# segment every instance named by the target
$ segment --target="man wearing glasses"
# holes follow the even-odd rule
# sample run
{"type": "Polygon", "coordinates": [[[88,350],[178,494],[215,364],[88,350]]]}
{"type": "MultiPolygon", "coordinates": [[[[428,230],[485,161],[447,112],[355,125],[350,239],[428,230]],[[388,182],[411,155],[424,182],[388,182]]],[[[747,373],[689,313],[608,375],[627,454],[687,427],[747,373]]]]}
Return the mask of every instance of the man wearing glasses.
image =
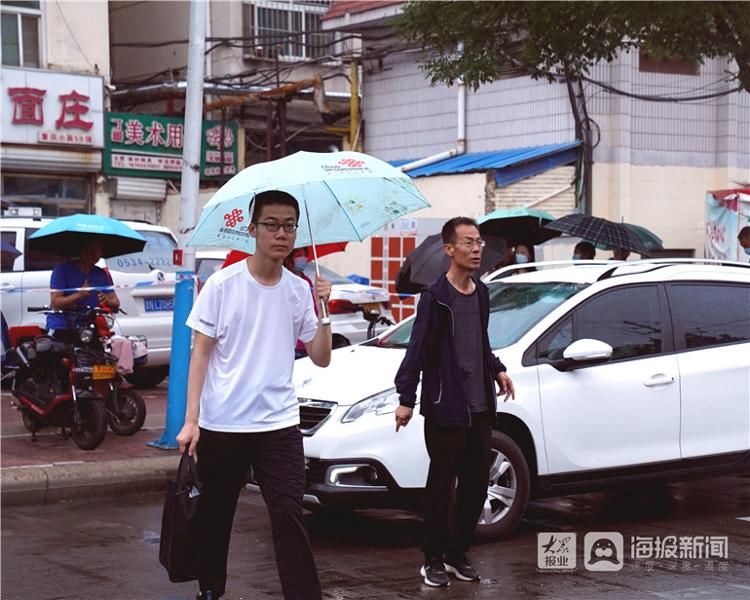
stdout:
{"type": "Polygon", "coordinates": [[[488,289],[476,275],[485,243],[474,219],[457,217],[446,222],[442,229],[444,250],[451,260],[449,269],[422,292],[406,354],[395,378],[400,404],[395,414],[396,430],[409,424],[416,401],[416,389],[422,375],[420,411],[424,418],[425,443],[430,459],[425,499],[425,523],[424,562],[420,572],[426,585],[437,587],[450,585],[449,573],[462,581],[477,581],[481,578],[466,555],[487,494],[491,456],[491,432],[496,413],[496,381],[505,398],[514,397],[514,388],[504,366],[491,350],[488,337],[489,303],[488,289]]]}
{"type": "MultiPolygon", "coordinates": [[[[299,215],[297,199],[282,191],[269,191],[256,195],[251,206],[251,221],[247,231],[256,241],[256,254],[214,273],[202,288],[187,323],[195,332],[188,382],[188,394],[185,425],[177,437],[182,452],[187,447],[190,454],[198,453],[198,472],[202,485],[203,530],[201,537],[201,567],[199,600],[215,600],[225,594],[228,548],[238,496],[251,466],[269,511],[277,565],[285,600],[313,600],[322,598],[319,580],[303,518],[302,500],[305,482],[303,443],[299,427],[299,409],[292,378],[295,342],[301,339],[310,358],[317,366],[326,367],[330,361],[332,341],[330,327],[319,324],[308,284],[281,266],[294,246],[299,215]]],[[[331,283],[321,277],[315,281],[315,296],[325,303],[330,295],[331,283]]]]}

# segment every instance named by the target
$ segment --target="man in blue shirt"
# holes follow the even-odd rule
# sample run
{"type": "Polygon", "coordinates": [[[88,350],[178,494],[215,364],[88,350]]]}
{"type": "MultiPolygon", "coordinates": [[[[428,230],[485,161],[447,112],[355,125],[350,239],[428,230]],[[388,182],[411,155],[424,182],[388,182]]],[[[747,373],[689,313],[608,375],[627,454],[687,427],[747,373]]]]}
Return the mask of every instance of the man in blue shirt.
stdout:
{"type": "MultiPolygon", "coordinates": [[[[72,288],[107,287],[112,285],[109,275],[95,264],[102,258],[103,248],[99,240],[90,240],[82,247],[77,258],[65,262],[57,266],[52,272],[50,282],[50,307],[57,309],[68,309],[72,308],[106,306],[112,309],[118,309],[120,305],[119,299],[114,291],[91,290],[67,291],[72,288]]],[[[78,325],[77,321],[64,314],[49,314],[47,318],[47,327],[55,338],[70,343],[73,331],[78,325]]]]}

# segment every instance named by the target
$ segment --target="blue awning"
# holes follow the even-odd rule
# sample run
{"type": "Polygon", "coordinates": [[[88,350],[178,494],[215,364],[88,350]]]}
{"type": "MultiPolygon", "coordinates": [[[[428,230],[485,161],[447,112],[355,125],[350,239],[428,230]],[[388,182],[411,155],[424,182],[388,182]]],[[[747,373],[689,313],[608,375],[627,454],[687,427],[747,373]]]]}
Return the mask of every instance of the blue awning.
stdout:
{"type": "MultiPolygon", "coordinates": [[[[572,142],[499,151],[470,153],[442,160],[438,162],[407,171],[407,174],[414,178],[426,176],[477,172],[492,170],[496,170],[496,182],[500,187],[559,166],[574,163],[577,157],[577,149],[581,143],[577,140],[572,142]]],[[[396,160],[389,163],[396,167],[413,161],[405,160],[396,160]]]]}

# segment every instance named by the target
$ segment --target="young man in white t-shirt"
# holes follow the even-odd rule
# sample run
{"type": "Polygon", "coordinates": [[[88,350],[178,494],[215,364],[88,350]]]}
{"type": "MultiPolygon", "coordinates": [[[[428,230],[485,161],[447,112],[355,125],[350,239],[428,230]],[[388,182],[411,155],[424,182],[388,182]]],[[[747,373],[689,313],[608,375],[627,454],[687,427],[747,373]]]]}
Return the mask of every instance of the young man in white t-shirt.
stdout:
{"type": "MultiPolygon", "coordinates": [[[[294,246],[299,215],[298,202],[286,192],[270,191],[256,195],[251,205],[252,220],[247,230],[256,240],[256,254],[211,275],[201,291],[186,324],[196,332],[189,372],[185,425],[177,437],[182,452],[187,446],[191,455],[197,452],[199,476],[203,486],[202,574],[199,579],[199,600],[215,600],[225,593],[228,549],[236,503],[248,469],[252,467],[270,515],[279,576],[285,600],[320,600],[320,585],[303,518],[302,500],[305,481],[303,444],[299,427],[299,409],[292,378],[296,339],[301,339],[311,360],[320,367],[329,365],[332,343],[330,327],[318,323],[308,283],[283,268],[282,263],[294,246]]],[[[326,302],[330,294],[331,284],[322,277],[315,280],[315,296],[326,302]]]]}

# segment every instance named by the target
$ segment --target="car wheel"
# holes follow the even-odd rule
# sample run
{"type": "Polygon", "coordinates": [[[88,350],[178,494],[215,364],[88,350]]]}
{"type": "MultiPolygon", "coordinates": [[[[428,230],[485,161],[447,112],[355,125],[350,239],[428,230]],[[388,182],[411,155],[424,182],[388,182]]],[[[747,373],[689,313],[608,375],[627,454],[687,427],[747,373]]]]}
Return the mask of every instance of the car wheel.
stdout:
{"type": "Polygon", "coordinates": [[[332,337],[332,349],[335,349],[345,347],[351,345],[349,340],[345,337],[339,334],[334,334],[332,337]]]}
{"type": "Polygon", "coordinates": [[[155,387],[167,377],[169,371],[167,366],[162,367],[154,367],[143,369],[139,369],[126,376],[127,381],[133,385],[138,389],[143,389],[155,387]]]}
{"type": "Polygon", "coordinates": [[[495,431],[492,434],[492,450],[493,458],[491,463],[487,497],[476,530],[477,537],[486,540],[499,538],[507,535],[514,531],[520,523],[526,510],[530,492],[530,475],[527,461],[522,451],[513,439],[503,433],[495,431]]]}

